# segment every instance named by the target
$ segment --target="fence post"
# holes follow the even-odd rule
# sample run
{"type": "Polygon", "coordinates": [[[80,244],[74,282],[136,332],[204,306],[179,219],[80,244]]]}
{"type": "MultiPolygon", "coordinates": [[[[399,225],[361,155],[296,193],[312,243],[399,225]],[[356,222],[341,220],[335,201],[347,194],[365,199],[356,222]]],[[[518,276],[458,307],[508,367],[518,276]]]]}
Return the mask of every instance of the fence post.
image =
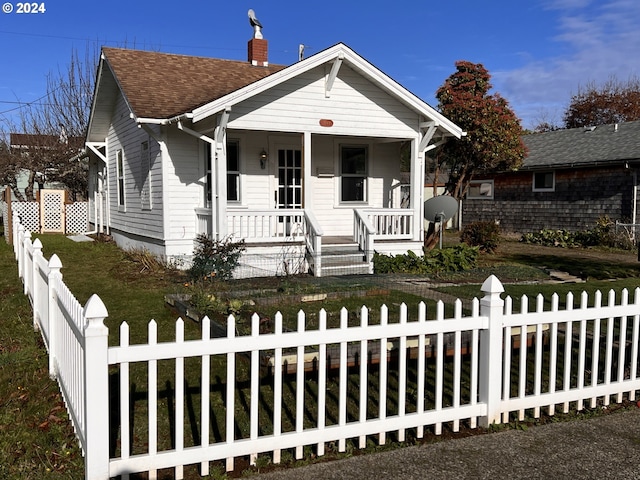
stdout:
{"type": "Polygon", "coordinates": [[[487,404],[487,415],[480,418],[480,425],[485,428],[494,423],[500,423],[500,408],[502,384],[503,330],[502,316],[503,318],[504,301],[499,295],[505,291],[503,285],[495,275],[491,275],[482,285],[481,290],[485,295],[480,301],[480,314],[489,318],[488,329],[480,331],[480,353],[479,392],[480,402],[487,404]]]}
{"type": "Polygon", "coordinates": [[[104,320],[108,315],[107,309],[100,298],[95,294],[89,298],[84,308],[85,327],[84,334],[85,343],[84,348],[84,387],[85,417],[84,421],[85,429],[85,480],[101,480],[109,478],[109,399],[108,372],[108,329],[104,324],[104,320]]]}
{"type": "Polygon", "coordinates": [[[18,264],[18,274],[20,279],[24,278],[23,277],[22,269],[23,267],[22,263],[23,259],[22,253],[23,247],[24,227],[19,223],[17,233],[17,241],[15,247],[15,254],[16,260],[18,264]]]}
{"type": "Polygon", "coordinates": [[[23,282],[23,286],[24,294],[27,295],[30,289],[28,272],[29,272],[27,259],[28,257],[28,248],[27,246],[31,244],[31,232],[26,230],[23,234],[23,237],[21,241],[20,260],[20,275],[23,282]]]}
{"type": "Polygon", "coordinates": [[[47,290],[48,298],[46,314],[42,314],[41,321],[47,323],[49,358],[49,376],[56,379],[57,373],[56,363],[57,349],[57,324],[58,320],[57,305],[57,300],[54,285],[54,278],[62,278],[61,270],[62,264],[58,256],[53,254],[48,263],[49,272],[47,276],[47,290]]]}
{"type": "Polygon", "coordinates": [[[42,243],[37,237],[33,244],[32,270],[31,275],[31,286],[32,304],[33,316],[34,330],[38,330],[39,327],[38,322],[38,317],[42,314],[38,310],[40,307],[40,302],[39,300],[43,292],[40,291],[40,285],[38,281],[39,275],[38,259],[42,257],[42,243]]]}

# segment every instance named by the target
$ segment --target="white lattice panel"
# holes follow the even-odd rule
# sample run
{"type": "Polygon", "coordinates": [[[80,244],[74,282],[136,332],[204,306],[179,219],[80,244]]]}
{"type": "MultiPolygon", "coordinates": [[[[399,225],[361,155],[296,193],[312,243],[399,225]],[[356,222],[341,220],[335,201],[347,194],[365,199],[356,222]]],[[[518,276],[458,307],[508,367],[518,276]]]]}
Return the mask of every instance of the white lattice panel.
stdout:
{"type": "Polygon", "coordinates": [[[76,203],[66,205],[66,234],[79,233],[85,233],[88,229],[88,202],[74,202],[76,203]]]}
{"type": "Polygon", "coordinates": [[[31,232],[40,232],[40,207],[38,202],[12,202],[12,214],[15,220],[18,215],[25,229],[31,232]]]}
{"type": "Polygon", "coordinates": [[[65,192],[62,190],[40,190],[41,214],[41,232],[55,232],[64,233],[64,198],[65,192]]]}

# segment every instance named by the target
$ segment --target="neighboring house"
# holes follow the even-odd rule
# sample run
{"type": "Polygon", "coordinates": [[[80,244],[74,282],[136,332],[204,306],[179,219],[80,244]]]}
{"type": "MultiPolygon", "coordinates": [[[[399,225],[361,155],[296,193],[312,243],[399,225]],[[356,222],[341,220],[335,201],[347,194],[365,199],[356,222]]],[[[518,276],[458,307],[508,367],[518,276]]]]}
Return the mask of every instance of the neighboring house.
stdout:
{"type": "MultiPolygon", "coordinates": [[[[12,152],[25,156],[31,155],[34,151],[50,148],[56,148],[62,142],[67,142],[76,149],[81,149],[85,138],[79,137],[75,137],[67,138],[63,136],[35,134],[14,133],[10,133],[10,148],[12,152]]],[[[40,189],[64,189],[65,187],[61,183],[47,181],[47,172],[35,172],[34,191],[35,196],[40,189]]],[[[16,178],[18,190],[24,195],[29,182],[30,170],[22,168],[16,178]]],[[[17,200],[15,194],[12,190],[12,199],[17,200]]]]}
{"type": "Polygon", "coordinates": [[[624,123],[585,128],[579,128],[525,135],[523,139],[529,152],[522,166],[516,171],[475,178],[463,203],[463,223],[468,224],[475,221],[498,221],[503,231],[530,232],[545,229],[565,229],[574,231],[593,228],[600,218],[607,217],[611,220],[636,224],[638,220],[638,175],[640,164],[640,120],[624,123]]]}
{"type": "Polygon", "coordinates": [[[109,233],[123,248],[143,248],[167,258],[190,258],[197,234],[205,233],[216,239],[244,239],[247,247],[238,276],[258,276],[311,271],[316,275],[362,271],[340,263],[331,267],[328,256],[337,242],[354,251],[354,262],[371,272],[370,260],[373,250],[390,253],[422,250],[424,153],[450,138],[460,138],[462,130],[343,44],[338,44],[287,67],[268,64],[267,41],[256,36],[249,41],[247,62],[108,48],[102,51],[87,138],[90,163],[91,220],[99,231],[109,233]],[[401,167],[400,154],[402,147],[411,151],[408,168],[401,167]]]}

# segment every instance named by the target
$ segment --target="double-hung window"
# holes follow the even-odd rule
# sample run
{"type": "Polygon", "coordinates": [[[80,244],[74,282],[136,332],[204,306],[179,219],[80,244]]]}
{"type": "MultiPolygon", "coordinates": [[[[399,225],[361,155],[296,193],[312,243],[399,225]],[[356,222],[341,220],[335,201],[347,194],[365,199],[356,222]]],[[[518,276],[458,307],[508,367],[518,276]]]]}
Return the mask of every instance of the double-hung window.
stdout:
{"type": "Polygon", "coordinates": [[[227,142],[227,200],[230,202],[241,202],[240,181],[240,165],[239,146],[239,142],[235,140],[231,140],[227,142]]]}
{"type": "Polygon", "coordinates": [[[118,206],[124,208],[125,206],[125,185],[124,162],[124,158],[123,149],[116,150],[116,172],[117,184],[118,206]]]}
{"type": "MultiPolygon", "coordinates": [[[[237,203],[241,202],[240,175],[240,166],[239,143],[237,140],[228,140],[227,145],[227,201],[237,203]]],[[[212,204],[212,175],[216,173],[212,171],[213,160],[212,155],[212,145],[206,142],[205,147],[205,204],[208,209],[212,204]]]]}
{"type": "Polygon", "coordinates": [[[344,203],[353,202],[366,202],[366,195],[368,164],[368,150],[366,146],[342,146],[340,150],[341,177],[340,201],[344,203]]]}

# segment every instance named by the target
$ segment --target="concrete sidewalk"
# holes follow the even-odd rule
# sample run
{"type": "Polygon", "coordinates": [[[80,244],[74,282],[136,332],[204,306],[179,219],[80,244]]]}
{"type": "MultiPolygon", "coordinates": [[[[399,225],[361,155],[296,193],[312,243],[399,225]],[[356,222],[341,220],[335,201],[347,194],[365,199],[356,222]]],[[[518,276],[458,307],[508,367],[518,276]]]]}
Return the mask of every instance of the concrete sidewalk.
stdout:
{"type": "Polygon", "coordinates": [[[532,427],[526,430],[511,430],[444,441],[440,443],[410,447],[374,454],[360,455],[346,459],[321,463],[298,468],[283,469],[260,475],[259,479],[299,480],[364,479],[529,479],[640,479],[640,409],[633,409],[584,420],[567,421],[532,427]]]}

